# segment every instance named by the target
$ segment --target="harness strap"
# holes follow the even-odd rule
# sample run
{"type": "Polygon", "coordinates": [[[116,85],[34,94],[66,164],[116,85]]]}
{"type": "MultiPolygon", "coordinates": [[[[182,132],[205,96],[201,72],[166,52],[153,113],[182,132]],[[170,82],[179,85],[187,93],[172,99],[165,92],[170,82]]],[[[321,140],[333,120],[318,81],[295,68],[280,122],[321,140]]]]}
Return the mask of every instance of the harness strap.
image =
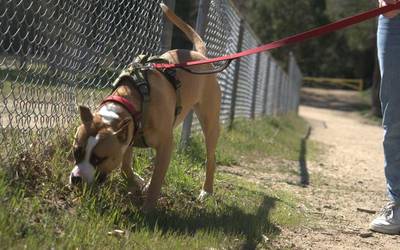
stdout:
{"type": "Polygon", "coordinates": [[[133,119],[135,129],[135,133],[133,135],[130,145],[133,145],[134,140],[136,133],[138,133],[140,127],[138,121],[140,120],[141,116],[140,112],[139,112],[129,100],[121,96],[113,95],[106,97],[101,103],[100,106],[102,106],[109,102],[112,102],[120,104],[122,106],[129,112],[133,119]]]}
{"type": "Polygon", "coordinates": [[[176,98],[175,117],[175,121],[177,117],[181,112],[182,110],[181,91],[181,83],[176,77],[176,70],[174,69],[167,69],[163,71],[162,71],[169,82],[172,83],[176,93],[176,98]]]}
{"type": "Polygon", "coordinates": [[[140,94],[142,98],[142,106],[141,113],[142,115],[140,124],[139,122],[139,127],[137,137],[134,143],[134,146],[146,148],[148,145],[145,138],[144,133],[144,124],[147,120],[148,114],[148,108],[150,100],[150,87],[147,78],[147,74],[141,70],[137,70],[133,72],[132,76],[134,84],[140,94]]]}
{"type": "MultiPolygon", "coordinates": [[[[137,147],[148,147],[144,134],[143,128],[148,116],[148,108],[150,101],[150,87],[147,76],[147,71],[150,69],[142,66],[148,63],[165,63],[169,61],[156,57],[150,57],[145,55],[141,55],[134,59],[133,63],[128,66],[128,68],[124,69],[119,76],[113,83],[114,90],[119,87],[123,79],[128,79],[132,86],[138,91],[142,98],[140,116],[135,117],[135,123],[136,129],[133,143],[130,145],[137,147]]],[[[174,88],[176,93],[176,98],[175,117],[174,124],[177,117],[182,111],[181,96],[181,82],[176,77],[176,69],[170,69],[160,70],[156,69],[164,75],[174,88]]],[[[125,102],[115,101],[126,107],[125,102]]],[[[103,101],[104,103],[108,98],[103,101]]]]}
{"type": "Polygon", "coordinates": [[[120,86],[121,82],[125,79],[129,80],[130,85],[134,87],[139,93],[142,99],[141,104],[141,108],[140,112],[141,114],[140,119],[136,120],[137,128],[132,146],[146,148],[148,147],[144,134],[143,127],[144,129],[144,124],[147,120],[148,111],[148,107],[150,100],[150,87],[147,78],[146,69],[137,68],[137,65],[142,65],[142,60],[147,60],[147,56],[140,56],[135,59],[135,61],[126,68],[121,73],[118,77],[113,83],[113,91],[120,86]]]}
{"type": "MultiPolygon", "coordinates": [[[[174,88],[176,93],[176,97],[175,118],[175,122],[177,117],[181,112],[182,111],[181,90],[181,83],[177,78],[176,73],[176,69],[174,68],[170,68],[172,69],[156,69],[163,74],[172,85],[174,88]]],[[[141,63],[167,63],[169,62],[165,59],[158,57],[147,57],[143,56],[142,59],[141,63]]]]}

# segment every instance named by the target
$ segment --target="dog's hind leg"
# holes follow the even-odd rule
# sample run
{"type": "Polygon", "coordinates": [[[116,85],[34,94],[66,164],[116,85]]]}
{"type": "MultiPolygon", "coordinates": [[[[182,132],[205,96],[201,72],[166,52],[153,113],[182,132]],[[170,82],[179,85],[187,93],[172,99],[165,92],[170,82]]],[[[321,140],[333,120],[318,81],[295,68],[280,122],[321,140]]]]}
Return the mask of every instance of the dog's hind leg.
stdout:
{"type": "Polygon", "coordinates": [[[205,138],[207,159],[206,162],[206,176],[202,191],[201,192],[199,197],[200,201],[213,192],[214,175],[216,167],[216,160],[215,155],[220,129],[219,124],[220,102],[220,89],[216,83],[216,88],[212,88],[206,93],[204,98],[202,98],[201,102],[195,105],[194,109],[197,116],[200,122],[203,132],[205,138]]]}

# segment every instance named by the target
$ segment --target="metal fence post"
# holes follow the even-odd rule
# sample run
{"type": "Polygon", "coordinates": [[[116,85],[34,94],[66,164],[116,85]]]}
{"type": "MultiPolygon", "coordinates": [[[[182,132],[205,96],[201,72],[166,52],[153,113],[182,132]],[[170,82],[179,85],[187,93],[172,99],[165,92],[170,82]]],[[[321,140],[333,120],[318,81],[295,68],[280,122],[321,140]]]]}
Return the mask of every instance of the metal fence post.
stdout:
{"type": "Polygon", "coordinates": [[[287,76],[284,71],[283,76],[283,84],[282,82],[283,89],[282,98],[281,96],[282,100],[282,104],[281,113],[286,113],[286,105],[287,95],[286,97],[287,93],[288,81],[287,76]]]}
{"type": "MultiPolygon", "coordinates": [[[[297,71],[296,88],[296,97],[295,110],[297,114],[299,112],[299,108],[301,95],[301,88],[303,80],[303,77],[300,71],[300,70],[297,71]]],[[[297,63],[296,61],[296,65],[297,67],[297,63]]]]}
{"type": "Polygon", "coordinates": [[[280,71],[280,80],[279,87],[280,85],[279,92],[279,110],[278,108],[279,112],[278,115],[282,114],[283,112],[283,102],[284,88],[284,84],[285,80],[284,77],[284,73],[281,69],[280,71]]]}
{"type": "Polygon", "coordinates": [[[285,77],[284,72],[281,71],[280,85],[279,98],[279,115],[283,113],[284,104],[283,100],[284,102],[284,97],[285,81],[285,77]]]}
{"type": "Polygon", "coordinates": [[[294,109],[294,102],[295,98],[294,93],[294,88],[295,84],[293,80],[293,77],[292,77],[289,79],[290,83],[289,94],[290,96],[289,109],[292,113],[294,109]]]}
{"type": "Polygon", "coordinates": [[[255,114],[257,95],[257,91],[259,78],[259,74],[260,62],[261,55],[259,52],[256,56],[256,68],[254,74],[255,74],[254,78],[253,89],[252,98],[251,115],[251,119],[255,119],[255,114]]]}
{"type": "Polygon", "coordinates": [[[286,96],[287,82],[287,78],[284,72],[283,75],[282,89],[281,104],[281,112],[282,114],[286,112],[286,96]]]}
{"type": "Polygon", "coordinates": [[[276,70],[275,72],[276,66],[276,62],[272,59],[274,58],[270,57],[270,68],[269,72],[270,74],[268,87],[267,102],[267,115],[272,115],[273,113],[274,91],[274,84],[276,76],[276,70]]]}
{"type": "MultiPolygon", "coordinates": [[[[239,78],[241,59],[239,57],[235,65],[234,75],[233,84],[232,95],[231,99],[230,116],[229,127],[230,131],[233,127],[233,125],[235,117],[235,111],[236,105],[237,93],[239,78]]],[[[244,22],[241,18],[240,23],[239,37],[238,40],[237,49],[238,53],[241,49],[243,40],[244,26],[244,22]]]]}
{"type": "Polygon", "coordinates": [[[294,53],[290,53],[290,66],[289,71],[291,75],[291,81],[293,82],[292,91],[293,98],[292,109],[293,112],[298,113],[299,106],[300,102],[300,94],[302,82],[302,78],[301,71],[300,71],[296,60],[293,54],[294,53]]]}
{"type": "Polygon", "coordinates": [[[285,113],[287,113],[291,110],[289,109],[290,101],[290,80],[288,75],[286,75],[286,86],[285,93],[286,91],[285,98],[286,98],[285,101],[285,113]]]}
{"type": "Polygon", "coordinates": [[[269,82],[270,75],[270,71],[271,59],[268,57],[266,68],[266,74],[265,79],[264,86],[263,103],[262,101],[263,106],[262,111],[262,115],[265,116],[267,112],[267,98],[269,85],[270,81],[269,82]]]}
{"type": "Polygon", "coordinates": [[[279,69],[279,81],[277,83],[277,90],[276,111],[276,115],[279,115],[281,112],[281,107],[282,93],[282,89],[283,73],[281,69],[279,69]]]}
{"type": "MultiPolygon", "coordinates": [[[[196,21],[196,25],[195,29],[197,33],[201,36],[203,36],[205,32],[205,29],[207,25],[207,18],[210,4],[211,0],[200,0],[199,3],[198,7],[198,11],[196,21]]],[[[190,137],[192,124],[193,120],[193,110],[191,110],[186,117],[183,123],[182,128],[180,143],[180,147],[183,149],[184,148],[188,145],[190,137]]]]}
{"type": "Polygon", "coordinates": [[[286,74],[284,72],[283,74],[283,86],[282,103],[282,113],[286,113],[286,107],[287,107],[286,105],[288,97],[287,93],[288,87],[288,78],[286,74]]]}
{"type": "Polygon", "coordinates": [[[272,83],[272,92],[271,109],[271,115],[276,115],[276,98],[278,94],[278,86],[279,82],[278,66],[276,62],[275,64],[274,71],[274,75],[272,83]]]}
{"type": "Polygon", "coordinates": [[[272,92],[273,97],[272,102],[272,111],[271,113],[274,117],[277,113],[277,98],[279,90],[279,78],[280,76],[278,71],[278,67],[277,63],[275,63],[274,72],[273,88],[273,94],[272,92]]]}
{"type": "MultiPolygon", "coordinates": [[[[171,49],[172,40],[173,30],[173,25],[172,23],[168,21],[168,20],[164,15],[163,20],[163,28],[161,40],[161,51],[164,52],[171,49]]],[[[165,4],[172,10],[176,9],[175,8],[175,0],[164,0],[164,4],[165,4]]]]}
{"type": "Polygon", "coordinates": [[[275,111],[274,115],[278,115],[280,112],[280,101],[281,83],[282,75],[280,70],[278,69],[277,68],[277,73],[278,73],[277,77],[276,86],[276,92],[275,107],[275,111]]]}
{"type": "Polygon", "coordinates": [[[289,83],[289,110],[292,111],[293,111],[294,107],[293,106],[295,95],[294,97],[294,92],[293,90],[296,83],[294,81],[294,66],[293,59],[294,56],[292,52],[290,52],[289,55],[289,67],[288,71],[289,83]]]}
{"type": "Polygon", "coordinates": [[[278,97],[279,95],[278,110],[278,115],[282,114],[283,113],[283,109],[284,89],[284,72],[280,71],[280,77],[279,88],[279,92],[278,97]]]}

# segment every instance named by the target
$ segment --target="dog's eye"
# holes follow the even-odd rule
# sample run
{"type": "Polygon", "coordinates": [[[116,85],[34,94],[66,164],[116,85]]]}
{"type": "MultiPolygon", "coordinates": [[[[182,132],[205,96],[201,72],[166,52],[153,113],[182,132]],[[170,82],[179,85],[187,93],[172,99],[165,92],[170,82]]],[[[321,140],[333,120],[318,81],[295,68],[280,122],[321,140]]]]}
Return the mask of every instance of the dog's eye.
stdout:
{"type": "Polygon", "coordinates": [[[90,163],[94,166],[97,166],[103,162],[108,158],[106,157],[100,157],[95,154],[92,154],[90,159],[90,163]]]}

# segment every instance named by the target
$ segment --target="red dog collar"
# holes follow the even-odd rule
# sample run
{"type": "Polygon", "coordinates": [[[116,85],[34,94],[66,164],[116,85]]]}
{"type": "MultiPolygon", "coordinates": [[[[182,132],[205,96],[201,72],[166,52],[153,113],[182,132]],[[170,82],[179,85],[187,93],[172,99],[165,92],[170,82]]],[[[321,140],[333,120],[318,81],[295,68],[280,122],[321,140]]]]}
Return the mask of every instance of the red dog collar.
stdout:
{"type": "MultiPolygon", "coordinates": [[[[106,103],[108,102],[112,102],[117,103],[123,106],[131,115],[133,119],[135,128],[135,134],[138,132],[139,128],[139,123],[141,116],[141,112],[137,111],[137,110],[131,102],[126,98],[119,96],[115,95],[111,95],[106,98],[101,102],[100,106],[102,106],[106,103]]],[[[133,142],[133,140],[135,136],[134,134],[131,145],[133,142]]]]}
{"type": "Polygon", "coordinates": [[[135,119],[139,119],[140,117],[140,112],[136,110],[136,109],[132,103],[127,99],[123,97],[115,95],[110,95],[112,96],[109,96],[102,101],[101,106],[108,102],[114,102],[119,104],[123,106],[135,119]]]}

